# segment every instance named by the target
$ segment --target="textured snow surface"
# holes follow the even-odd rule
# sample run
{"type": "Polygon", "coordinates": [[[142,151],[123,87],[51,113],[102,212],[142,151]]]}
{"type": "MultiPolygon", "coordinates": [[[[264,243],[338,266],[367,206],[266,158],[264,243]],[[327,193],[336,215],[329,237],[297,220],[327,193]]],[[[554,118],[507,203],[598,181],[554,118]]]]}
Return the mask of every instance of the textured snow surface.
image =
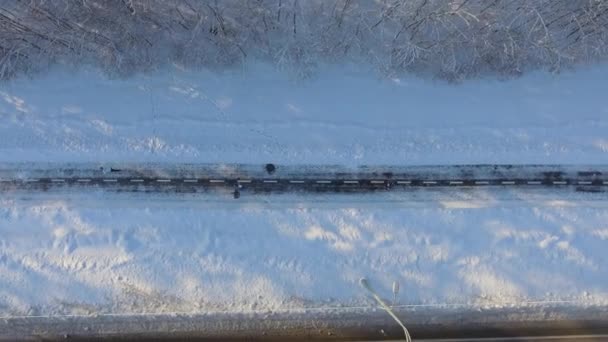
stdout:
{"type": "Polygon", "coordinates": [[[595,164],[608,161],[608,106],[604,97],[608,72],[608,65],[557,75],[534,73],[509,81],[473,80],[457,85],[413,78],[397,79],[382,79],[355,68],[339,67],[321,72],[313,79],[296,82],[267,67],[254,65],[243,71],[221,73],[169,70],[122,80],[110,80],[93,71],[57,71],[36,79],[20,79],[0,85],[0,161],[137,161],[261,163],[267,161],[283,164],[448,164],[471,163],[576,163],[595,164]]]}
{"type": "MultiPolygon", "coordinates": [[[[565,301],[572,305],[608,305],[608,205],[587,206],[558,194],[547,202],[489,200],[492,206],[384,205],[342,201],[318,203],[304,197],[286,204],[274,197],[224,207],[227,199],[202,201],[177,195],[170,201],[137,197],[116,202],[106,193],[52,196],[0,194],[0,316],[107,313],[247,311],[276,311],[303,308],[369,307],[372,303],[358,284],[359,277],[367,277],[383,297],[390,298],[393,281],[400,283],[399,305],[420,304],[433,305],[462,304],[469,307],[523,306],[527,303],[565,301]]],[[[141,162],[248,163],[372,165],[491,163],[608,164],[608,106],[605,95],[608,65],[555,75],[534,73],[509,81],[475,80],[457,84],[411,78],[384,80],[353,67],[330,68],[312,79],[296,82],[265,66],[250,66],[247,70],[219,73],[173,69],[125,79],[107,79],[91,69],[72,72],[59,70],[35,79],[19,79],[0,84],[0,162],[141,162]]]]}
{"type": "Polygon", "coordinates": [[[358,284],[359,277],[367,277],[384,297],[392,298],[392,281],[400,282],[401,291],[396,304],[463,304],[473,307],[498,307],[523,305],[530,301],[572,300],[574,305],[608,305],[607,273],[608,210],[599,208],[529,207],[524,204],[503,208],[454,209],[430,208],[399,208],[377,205],[324,209],[320,207],[271,209],[252,205],[222,209],[199,207],[196,200],[169,207],[160,202],[135,201],[130,204],[103,204],[103,198],[93,198],[93,202],[48,200],[4,202],[0,212],[0,314],[21,315],[163,312],[258,311],[303,308],[328,308],[371,305],[358,284]]]}

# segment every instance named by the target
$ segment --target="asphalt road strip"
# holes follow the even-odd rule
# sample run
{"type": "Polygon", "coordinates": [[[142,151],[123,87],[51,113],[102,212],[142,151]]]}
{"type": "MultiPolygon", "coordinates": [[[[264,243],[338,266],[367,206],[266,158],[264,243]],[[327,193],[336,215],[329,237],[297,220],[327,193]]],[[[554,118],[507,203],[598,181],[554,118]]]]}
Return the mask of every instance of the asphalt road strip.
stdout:
{"type": "Polygon", "coordinates": [[[264,167],[252,165],[221,166],[217,165],[177,165],[133,165],[122,168],[96,168],[89,166],[75,166],[35,167],[24,165],[0,165],[0,191],[33,190],[45,191],[54,188],[76,187],[80,189],[92,188],[96,189],[103,188],[113,190],[121,188],[132,191],[188,192],[192,189],[225,189],[237,191],[278,192],[302,191],[343,192],[395,191],[419,188],[477,188],[492,187],[509,188],[526,187],[530,188],[547,187],[565,190],[572,189],[579,191],[603,192],[608,190],[608,166],[512,165],[471,165],[362,167],[354,170],[331,166],[307,166],[303,167],[283,166],[264,167]]]}
{"type": "MultiPolygon", "coordinates": [[[[60,341],[119,340],[130,341],[176,341],[180,340],[201,341],[263,340],[276,341],[358,341],[403,340],[403,330],[383,311],[372,305],[366,309],[353,310],[347,307],[336,310],[310,309],[279,312],[223,313],[114,314],[58,316],[35,316],[1,317],[0,322],[0,341],[41,340],[60,341]]],[[[395,310],[395,314],[407,321],[408,328],[414,341],[573,341],[577,340],[600,341],[608,337],[608,307],[579,308],[564,306],[543,306],[541,307],[482,309],[462,308],[431,308],[411,310],[395,310]]]]}

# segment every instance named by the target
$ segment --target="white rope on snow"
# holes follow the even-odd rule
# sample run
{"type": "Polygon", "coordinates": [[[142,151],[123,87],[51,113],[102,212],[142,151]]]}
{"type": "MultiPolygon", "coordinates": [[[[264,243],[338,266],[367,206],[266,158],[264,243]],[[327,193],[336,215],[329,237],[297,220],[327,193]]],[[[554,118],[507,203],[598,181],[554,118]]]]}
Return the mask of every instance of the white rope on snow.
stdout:
{"type": "Polygon", "coordinates": [[[401,326],[404,332],[406,342],[411,342],[412,340],[408,330],[402,322],[396,315],[392,310],[378,295],[371,287],[369,283],[366,278],[361,278],[359,282],[361,286],[370,292],[374,298],[387,313],[401,326]]]}

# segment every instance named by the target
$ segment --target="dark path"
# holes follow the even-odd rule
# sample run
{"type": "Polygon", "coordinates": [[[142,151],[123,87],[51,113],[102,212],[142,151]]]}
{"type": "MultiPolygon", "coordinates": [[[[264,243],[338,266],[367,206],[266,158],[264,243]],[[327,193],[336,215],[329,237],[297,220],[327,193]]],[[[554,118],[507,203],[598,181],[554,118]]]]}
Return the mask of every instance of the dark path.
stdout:
{"type": "MultiPolygon", "coordinates": [[[[301,341],[305,340],[330,341],[353,341],[402,340],[403,332],[388,315],[380,310],[374,311],[368,309],[356,311],[321,311],[285,313],[214,314],[122,315],[47,317],[27,317],[3,318],[0,322],[0,341],[38,340],[59,341],[106,341],[110,340],[127,341],[229,341],[236,340],[259,341],[301,341]]],[[[608,307],[583,308],[549,307],[520,309],[511,308],[470,310],[434,309],[413,310],[397,312],[405,321],[414,340],[459,341],[569,341],[608,341],[608,307]]]]}
{"type": "Polygon", "coordinates": [[[64,165],[0,165],[0,192],[25,190],[43,191],[55,188],[97,189],[131,192],[162,192],[191,193],[211,191],[219,189],[241,192],[265,193],[300,192],[348,192],[393,191],[426,188],[441,188],[525,187],[549,187],[558,189],[593,192],[605,192],[608,188],[608,166],[513,165],[472,165],[399,167],[395,166],[362,167],[351,169],[334,166],[317,166],[217,165],[148,165],[135,164],[122,166],[64,165]]]}

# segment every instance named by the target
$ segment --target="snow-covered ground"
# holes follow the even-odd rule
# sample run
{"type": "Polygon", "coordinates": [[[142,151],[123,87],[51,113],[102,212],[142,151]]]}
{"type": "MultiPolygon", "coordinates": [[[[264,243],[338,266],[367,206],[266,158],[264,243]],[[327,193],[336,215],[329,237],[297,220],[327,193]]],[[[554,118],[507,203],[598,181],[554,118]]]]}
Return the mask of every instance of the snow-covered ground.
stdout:
{"type": "Polygon", "coordinates": [[[252,65],[246,70],[221,73],[169,70],[122,80],[110,80],[93,71],[56,71],[35,79],[22,78],[0,85],[0,161],[42,161],[63,162],[86,161],[149,161],[219,163],[341,164],[346,165],[379,164],[539,163],[573,163],[596,164],[608,161],[608,106],[603,95],[608,77],[608,65],[560,74],[534,73],[509,81],[473,80],[457,85],[413,78],[383,79],[354,67],[335,67],[321,72],[312,79],[296,82],[269,67],[252,65]]]}
{"type": "Polygon", "coordinates": [[[131,201],[105,202],[93,194],[89,200],[46,200],[4,201],[0,210],[1,260],[0,312],[4,315],[23,315],[160,312],[283,311],[292,308],[318,308],[342,306],[363,306],[371,304],[358,284],[360,277],[367,277],[384,296],[392,298],[391,283],[396,280],[401,286],[397,304],[460,304],[486,307],[525,306],[527,302],[566,300],[575,305],[608,305],[606,244],[608,240],[608,210],[604,208],[514,205],[505,208],[446,209],[430,205],[426,208],[401,208],[379,204],[345,204],[341,207],[293,206],[265,208],[263,204],[228,205],[224,208],[206,207],[194,198],[178,205],[138,198],[131,201]]]}
{"type": "MultiPolygon", "coordinates": [[[[396,304],[461,305],[468,307],[509,307],[563,301],[573,306],[608,305],[608,273],[605,247],[608,242],[608,208],[600,206],[569,205],[557,191],[554,200],[541,203],[524,200],[489,206],[414,206],[355,205],[347,200],[324,206],[302,197],[298,206],[267,201],[224,206],[204,206],[194,197],[169,206],[156,199],[137,198],[115,202],[105,193],[84,194],[85,199],[30,197],[1,194],[0,217],[0,316],[110,313],[287,311],[302,308],[359,307],[373,305],[357,282],[366,276],[384,296],[390,298],[393,281],[401,285],[396,304]]],[[[411,78],[381,79],[353,67],[331,68],[311,79],[296,82],[265,66],[250,66],[247,70],[219,73],[173,69],[126,79],[107,79],[94,71],[56,71],[38,78],[13,80],[0,85],[0,162],[136,162],[251,163],[368,165],[492,163],[608,164],[608,108],[604,95],[608,74],[608,66],[598,66],[558,75],[534,73],[509,81],[475,80],[455,84],[411,78]]]]}

